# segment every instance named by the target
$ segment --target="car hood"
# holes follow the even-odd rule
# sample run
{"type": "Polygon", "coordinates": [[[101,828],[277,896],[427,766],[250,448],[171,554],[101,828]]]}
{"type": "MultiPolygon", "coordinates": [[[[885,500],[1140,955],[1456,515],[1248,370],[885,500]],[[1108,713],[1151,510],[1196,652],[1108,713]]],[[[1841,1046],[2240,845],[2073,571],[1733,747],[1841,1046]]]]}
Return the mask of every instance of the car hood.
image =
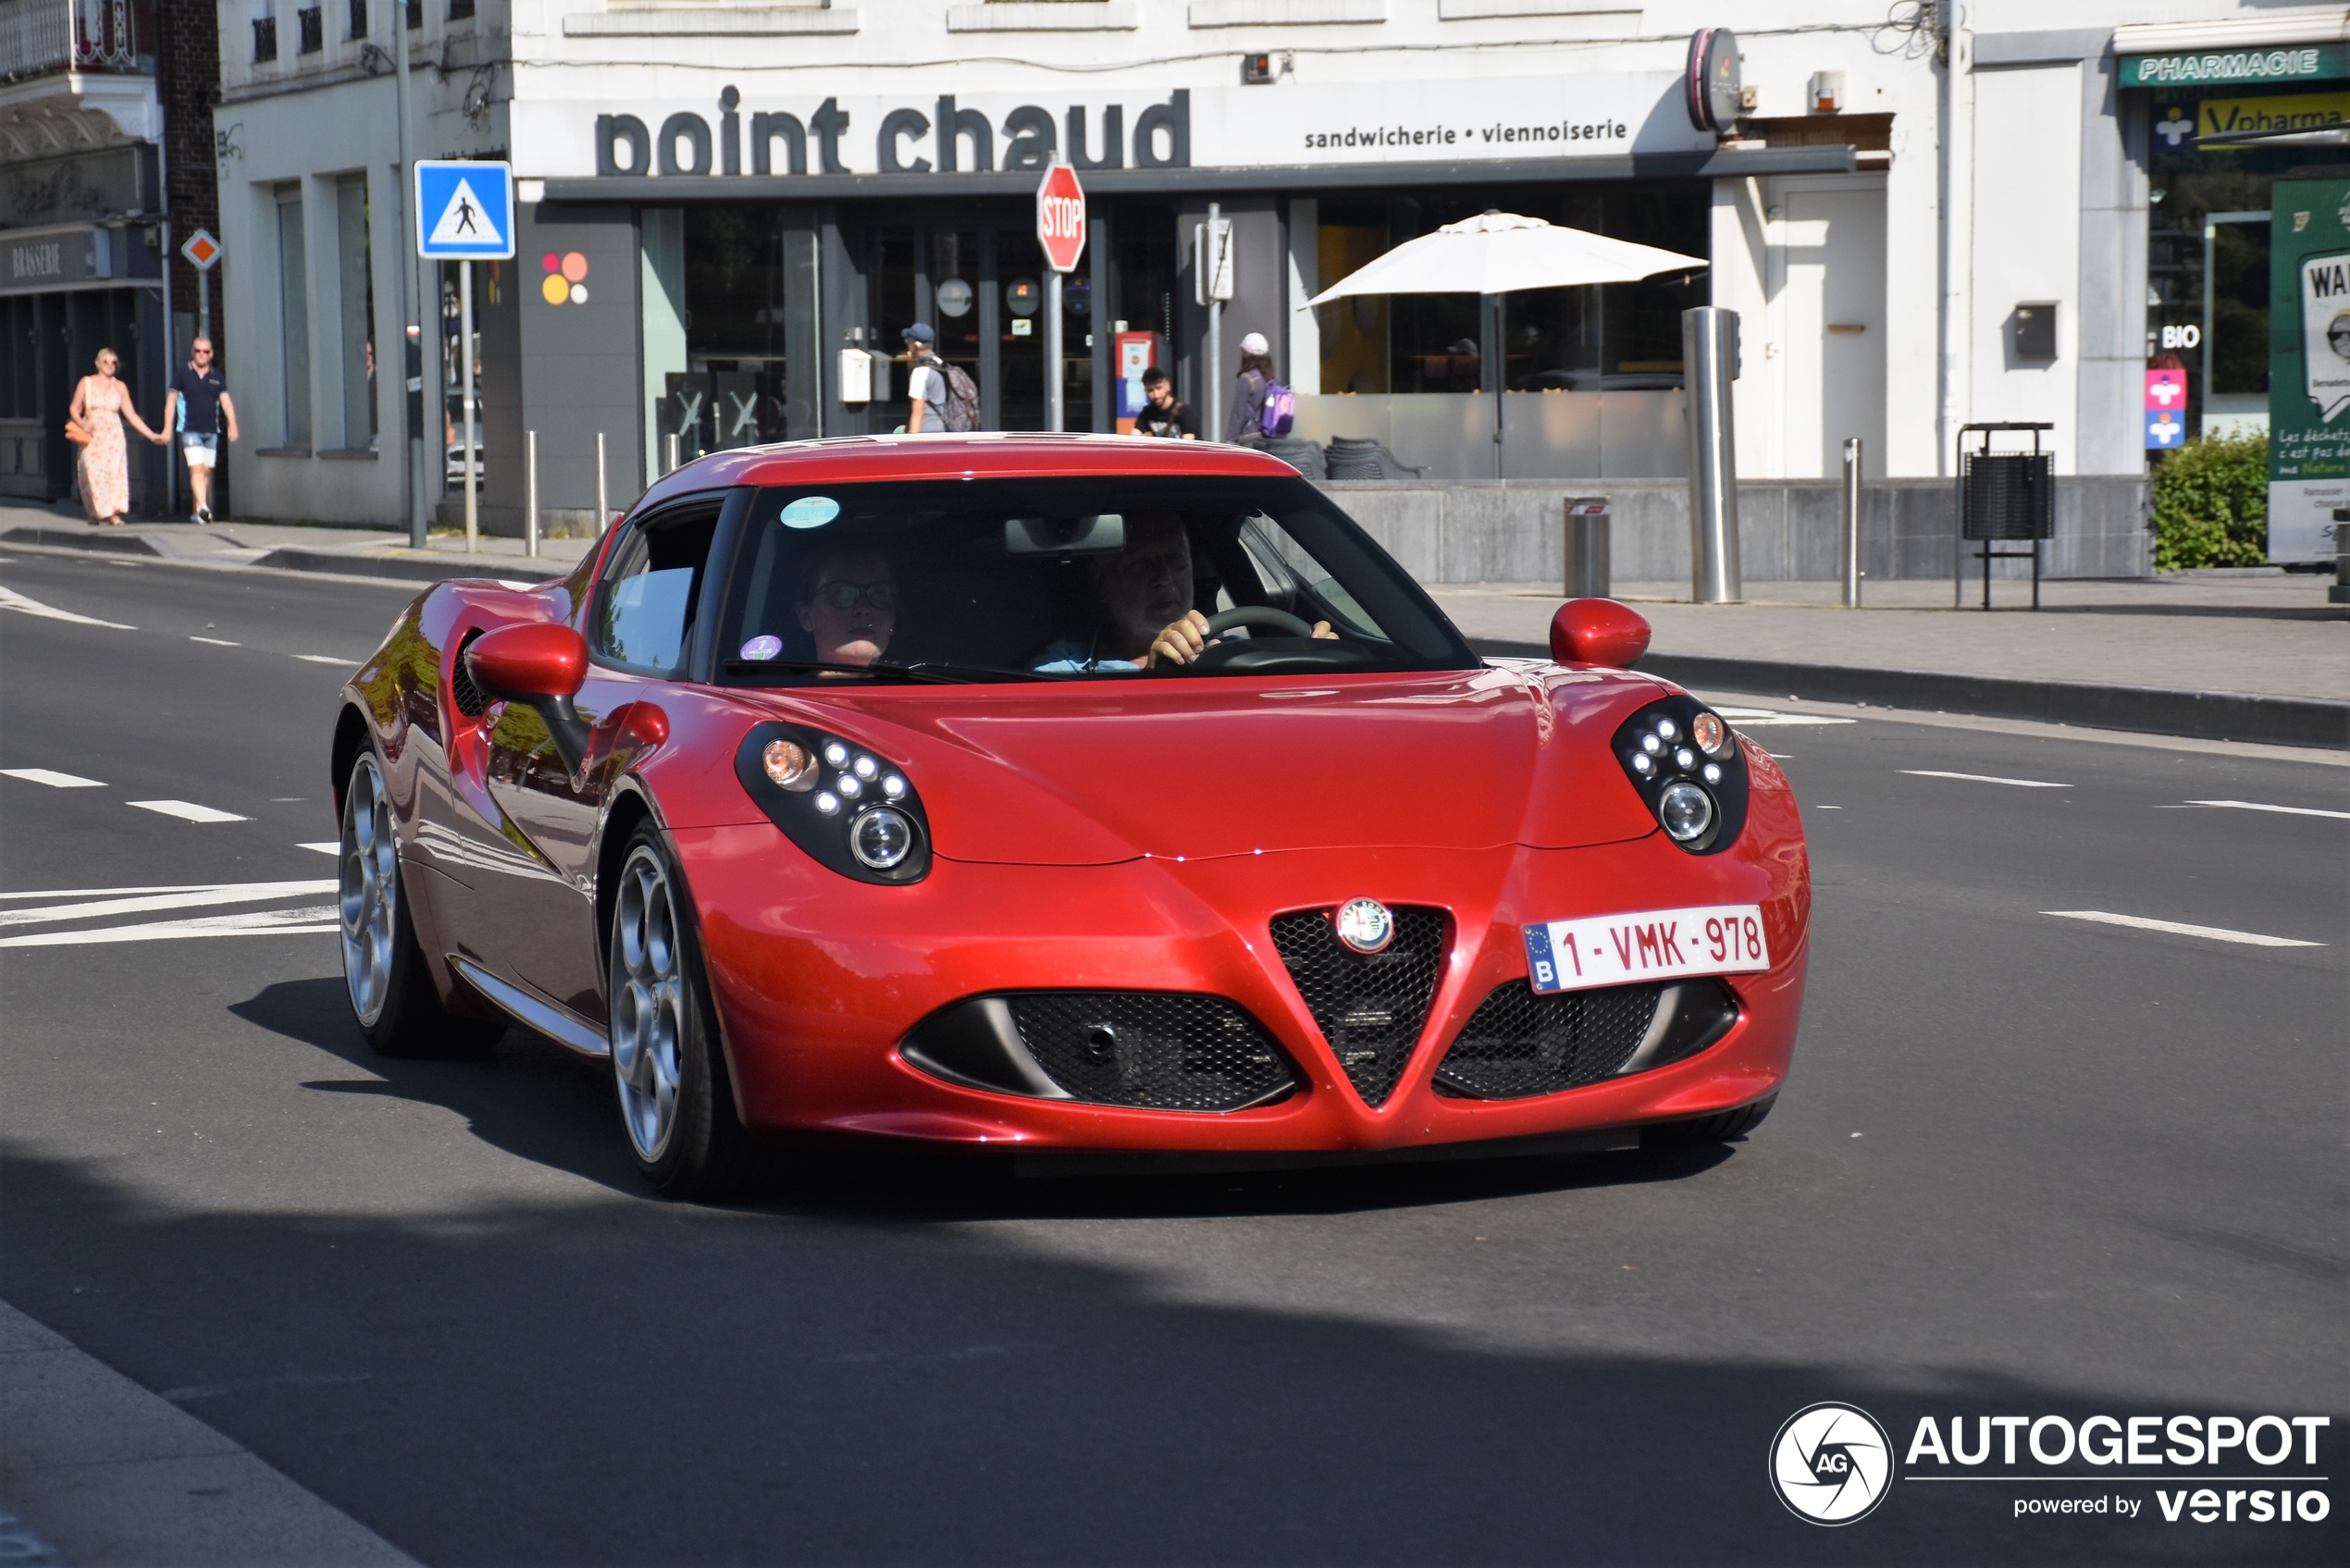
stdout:
{"type": "Polygon", "coordinates": [[[902,763],[927,809],[936,852],[948,859],[1025,864],[1097,864],[1150,856],[1180,858],[1382,846],[1476,849],[1509,844],[1564,848],[1645,836],[1657,826],[1610,751],[1608,738],[1627,713],[1669,689],[1647,675],[1529,666],[1306,681],[1230,677],[1009,687],[866,687],[855,693],[772,693],[756,704],[773,716],[818,724],[902,763]]]}

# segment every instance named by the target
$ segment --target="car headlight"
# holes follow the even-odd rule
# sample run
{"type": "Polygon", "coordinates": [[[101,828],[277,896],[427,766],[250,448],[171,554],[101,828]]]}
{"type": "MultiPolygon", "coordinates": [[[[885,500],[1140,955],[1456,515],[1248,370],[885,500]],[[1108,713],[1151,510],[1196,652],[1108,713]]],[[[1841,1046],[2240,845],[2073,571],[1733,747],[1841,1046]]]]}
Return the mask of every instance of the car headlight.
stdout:
{"type": "Polygon", "coordinates": [[[753,725],[737,749],[736,773],[747,793],[798,847],[835,872],[867,883],[901,884],[921,880],[931,867],[928,821],[919,796],[900,766],[850,739],[788,723],[771,722],[753,725]]]}
{"type": "Polygon", "coordinates": [[[1682,849],[1694,854],[1714,853],[1735,842],[1743,826],[1748,806],[1749,774],[1743,754],[1730,727],[1694,697],[1665,698],[1641,708],[1617,728],[1610,742],[1633,787],[1639,791],[1668,837],[1682,849]]]}

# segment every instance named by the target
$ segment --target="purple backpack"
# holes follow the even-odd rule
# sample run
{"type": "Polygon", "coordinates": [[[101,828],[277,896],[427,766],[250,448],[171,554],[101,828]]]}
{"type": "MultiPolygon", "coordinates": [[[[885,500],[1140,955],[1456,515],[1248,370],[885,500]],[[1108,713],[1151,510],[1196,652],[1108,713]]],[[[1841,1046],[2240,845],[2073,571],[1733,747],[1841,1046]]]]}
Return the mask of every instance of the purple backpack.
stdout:
{"type": "Polygon", "coordinates": [[[1294,393],[1289,387],[1268,378],[1258,420],[1260,434],[1268,438],[1287,437],[1294,425],[1294,393]]]}

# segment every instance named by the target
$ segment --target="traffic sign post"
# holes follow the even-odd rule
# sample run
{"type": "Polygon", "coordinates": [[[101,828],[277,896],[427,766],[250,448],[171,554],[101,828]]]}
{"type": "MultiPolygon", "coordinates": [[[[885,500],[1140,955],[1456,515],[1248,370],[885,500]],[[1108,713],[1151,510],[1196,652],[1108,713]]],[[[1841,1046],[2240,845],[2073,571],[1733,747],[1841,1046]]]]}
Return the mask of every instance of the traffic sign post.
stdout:
{"type": "Polygon", "coordinates": [[[514,256],[514,181],[510,163],[469,160],[419,160],[413,166],[419,256],[426,259],[461,261],[460,295],[461,307],[460,343],[464,434],[464,515],[468,554],[478,550],[478,456],[472,262],[484,259],[507,260],[514,256]]]}
{"type": "Polygon", "coordinates": [[[182,256],[196,269],[199,286],[199,336],[210,337],[210,305],[209,275],[223,253],[222,245],[207,231],[199,227],[180,247],[182,256]]]}
{"type": "Polygon", "coordinates": [[[1085,198],[1073,167],[1057,160],[1046,171],[1037,190],[1037,234],[1049,267],[1044,351],[1046,429],[1063,430],[1066,367],[1063,356],[1063,277],[1076,267],[1085,246],[1087,228],[1085,198]]]}

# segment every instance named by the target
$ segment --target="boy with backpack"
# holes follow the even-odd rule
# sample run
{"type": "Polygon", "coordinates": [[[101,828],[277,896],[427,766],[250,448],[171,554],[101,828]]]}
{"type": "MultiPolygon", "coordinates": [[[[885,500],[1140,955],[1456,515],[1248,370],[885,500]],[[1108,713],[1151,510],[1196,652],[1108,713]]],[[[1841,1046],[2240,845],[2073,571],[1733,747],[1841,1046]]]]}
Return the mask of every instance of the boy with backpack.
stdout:
{"type": "Polygon", "coordinates": [[[935,334],[928,325],[916,322],[903,333],[910,372],[909,390],[912,408],[906,428],[909,432],[971,431],[979,428],[979,397],[976,386],[962,368],[946,364],[934,352],[935,334]]]}

